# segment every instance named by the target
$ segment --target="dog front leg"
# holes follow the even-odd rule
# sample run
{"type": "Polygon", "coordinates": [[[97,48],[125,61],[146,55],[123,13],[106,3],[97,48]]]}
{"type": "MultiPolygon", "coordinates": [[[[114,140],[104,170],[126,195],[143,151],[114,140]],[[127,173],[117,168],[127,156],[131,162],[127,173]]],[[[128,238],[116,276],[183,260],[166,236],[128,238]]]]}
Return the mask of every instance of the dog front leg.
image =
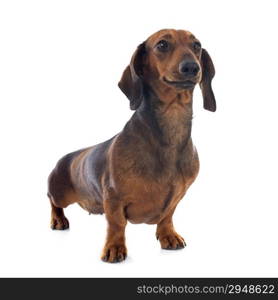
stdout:
{"type": "Polygon", "coordinates": [[[173,250],[184,248],[186,244],[185,243],[184,239],[175,231],[173,224],[172,217],[174,212],[174,208],[166,217],[157,224],[156,236],[159,241],[160,241],[161,247],[162,249],[173,250]]]}
{"type": "Polygon", "coordinates": [[[106,262],[114,263],[124,261],[127,255],[127,249],[125,245],[125,229],[127,222],[124,212],[124,208],[122,206],[120,202],[114,199],[110,199],[105,201],[104,207],[107,220],[108,224],[107,237],[105,245],[102,254],[101,259],[106,262]]]}

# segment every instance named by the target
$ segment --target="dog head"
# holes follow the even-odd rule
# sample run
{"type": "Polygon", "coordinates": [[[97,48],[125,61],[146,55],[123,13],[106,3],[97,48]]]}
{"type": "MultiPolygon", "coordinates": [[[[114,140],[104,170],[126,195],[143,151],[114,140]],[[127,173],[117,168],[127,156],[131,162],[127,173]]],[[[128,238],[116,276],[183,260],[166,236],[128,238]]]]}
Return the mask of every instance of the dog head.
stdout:
{"type": "Polygon", "coordinates": [[[214,65],[207,51],[203,49],[200,42],[194,35],[187,31],[181,30],[168,30],[162,30],[150,36],[146,41],[139,45],[133,55],[130,63],[126,68],[119,83],[120,88],[130,101],[130,108],[135,111],[140,105],[144,96],[144,86],[148,85],[151,87],[154,85],[169,89],[173,92],[180,93],[186,90],[193,90],[196,84],[199,84],[203,95],[203,104],[205,109],[212,111],[216,111],[216,102],[211,86],[211,82],[215,74],[214,65]]]}

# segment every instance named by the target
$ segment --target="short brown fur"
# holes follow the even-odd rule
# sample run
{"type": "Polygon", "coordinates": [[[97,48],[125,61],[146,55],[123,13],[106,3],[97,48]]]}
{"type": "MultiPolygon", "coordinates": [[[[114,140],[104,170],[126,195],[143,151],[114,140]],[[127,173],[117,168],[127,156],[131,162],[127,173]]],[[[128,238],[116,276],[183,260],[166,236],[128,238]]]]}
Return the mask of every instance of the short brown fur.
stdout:
{"type": "Polygon", "coordinates": [[[102,260],[109,262],[118,262],[124,260],[127,254],[125,243],[125,229],[127,222],[138,223],[157,224],[156,235],[163,249],[179,249],[185,246],[184,240],[174,229],[172,218],[175,208],[197,176],[199,168],[198,155],[191,138],[192,112],[192,95],[195,84],[199,83],[202,90],[205,108],[212,111],[216,109],[215,99],[211,87],[211,81],[214,75],[213,63],[205,49],[197,50],[199,42],[190,32],[181,30],[161,30],[150,37],[138,47],[129,65],[124,72],[119,87],[129,99],[131,108],[136,111],[120,133],[106,142],[68,154],[59,161],[49,177],[48,196],[52,206],[51,225],[52,229],[67,229],[69,224],[62,209],[75,202],[91,213],[105,213],[108,224],[107,240],[102,253],[102,260]],[[181,70],[181,62],[185,63],[193,61],[196,71],[188,82],[188,69],[181,70]],[[167,51],[161,47],[167,45],[167,51]]]}

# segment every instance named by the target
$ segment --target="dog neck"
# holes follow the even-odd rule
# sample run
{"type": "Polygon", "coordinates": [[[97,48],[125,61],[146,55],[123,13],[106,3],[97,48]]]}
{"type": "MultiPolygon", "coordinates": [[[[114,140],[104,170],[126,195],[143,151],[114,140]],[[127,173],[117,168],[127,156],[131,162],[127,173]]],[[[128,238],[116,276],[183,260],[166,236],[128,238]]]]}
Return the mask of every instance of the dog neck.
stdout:
{"type": "Polygon", "coordinates": [[[161,145],[166,147],[175,148],[184,147],[191,137],[192,115],[192,98],[193,90],[186,90],[180,91],[180,93],[173,89],[165,87],[166,88],[155,88],[150,89],[148,87],[144,93],[144,99],[136,113],[143,123],[147,125],[150,132],[161,145]]]}
{"type": "Polygon", "coordinates": [[[184,173],[191,168],[193,154],[194,150],[191,138],[192,108],[192,91],[185,91],[182,95],[176,94],[173,98],[169,98],[169,94],[167,94],[167,98],[157,94],[152,90],[148,89],[144,94],[144,98],[141,104],[123,130],[125,136],[130,143],[130,140],[136,149],[134,159],[138,162],[136,165],[139,174],[153,178],[159,178],[163,177],[168,178],[184,173]]]}

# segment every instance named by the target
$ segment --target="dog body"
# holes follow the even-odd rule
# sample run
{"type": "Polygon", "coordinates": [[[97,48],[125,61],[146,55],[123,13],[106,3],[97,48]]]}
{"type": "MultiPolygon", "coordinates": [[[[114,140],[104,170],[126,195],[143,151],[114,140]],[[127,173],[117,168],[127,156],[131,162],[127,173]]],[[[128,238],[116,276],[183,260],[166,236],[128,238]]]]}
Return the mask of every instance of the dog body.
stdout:
{"type": "MultiPolygon", "coordinates": [[[[214,73],[213,66],[209,56],[202,59],[202,53],[191,51],[188,45],[196,43],[196,39],[191,33],[184,31],[162,30],[152,36],[145,42],[138,47],[129,65],[124,72],[119,86],[128,98],[132,109],[136,111],[120,133],[106,142],[68,154],[59,161],[49,177],[49,185],[48,194],[52,208],[52,215],[51,224],[53,229],[67,229],[69,225],[62,209],[73,203],[77,203],[87,211],[94,214],[105,213],[108,223],[108,234],[102,257],[104,261],[115,262],[124,260],[127,253],[125,242],[124,232],[127,220],[133,223],[157,224],[157,236],[163,249],[176,249],[183,248],[185,244],[183,238],[175,232],[172,221],[172,216],[177,205],[197,176],[199,168],[198,155],[191,138],[192,112],[192,99],[193,89],[196,83],[200,83],[203,94],[205,108],[215,111],[215,102],[210,83],[214,73]],[[172,52],[154,48],[162,45],[166,39],[173,48],[172,52]],[[204,63],[209,64],[208,69],[204,69],[204,63]]],[[[203,50],[205,56],[209,54],[203,50]]]]}

